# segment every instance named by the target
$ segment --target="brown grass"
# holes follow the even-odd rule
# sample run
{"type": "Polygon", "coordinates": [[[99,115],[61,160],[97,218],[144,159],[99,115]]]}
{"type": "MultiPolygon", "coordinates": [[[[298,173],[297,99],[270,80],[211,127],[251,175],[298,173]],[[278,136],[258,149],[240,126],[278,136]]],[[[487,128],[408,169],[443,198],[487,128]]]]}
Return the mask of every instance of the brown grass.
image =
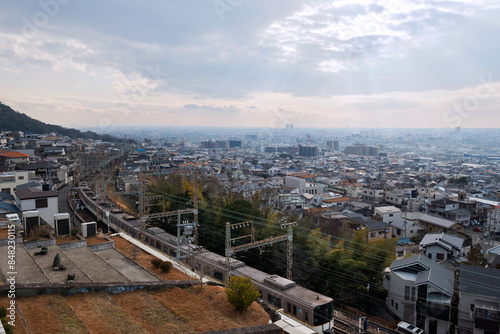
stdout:
{"type": "Polygon", "coordinates": [[[103,236],[105,235],[96,235],[98,236],[87,238],[86,237],[87,246],[90,245],[98,244],[103,243],[110,242],[103,236]]]}
{"type": "MultiPolygon", "coordinates": [[[[15,322],[15,326],[13,327],[14,331],[14,334],[26,334],[27,332],[25,328],[21,318],[19,314],[16,309],[15,322]]],[[[0,296],[0,306],[9,307],[10,300],[7,296],[3,295],[5,296],[0,296]]]]}
{"type": "Polygon", "coordinates": [[[21,298],[17,299],[18,304],[21,311],[29,328],[31,333],[65,333],[69,334],[76,333],[87,333],[86,329],[66,302],[62,296],[53,294],[55,295],[43,295],[27,298],[21,298]]]}
{"type": "Polygon", "coordinates": [[[159,292],[152,293],[153,296],[166,307],[170,309],[178,317],[183,319],[197,331],[199,332],[219,330],[239,327],[260,325],[268,323],[269,317],[265,312],[257,303],[253,303],[248,310],[243,313],[236,312],[229,304],[224,289],[217,287],[205,286],[204,288],[184,289],[176,288],[159,292]]]}
{"type": "Polygon", "coordinates": [[[135,246],[128,241],[123,238],[119,237],[113,237],[112,239],[115,243],[115,248],[132,259],[133,259],[141,265],[166,281],[177,280],[196,279],[191,277],[175,268],[172,268],[169,273],[163,273],[160,269],[156,268],[151,264],[151,260],[155,259],[156,257],[144,251],[137,247],[135,251],[135,259],[134,256],[134,248],[135,246]]]}
{"type": "Polygon", "coordinates": [[[73,242],[81,240],[75,237],[66,235],[67,236],[58,236],[56,239],[56,244],[61,244],[73,242]]]}
{"type": "Polygon", "coordinates": [[[116,193],[118,192],[115,188],[113,184],[109,183],[108,182],[106,192],[111,195],[108,195],[108,196],[119,208],[136,216],[138,215],[136,208],[131,205],[122,195],[110,194],[112,193],[116,193]]]}
{"type": "Polygon", "coordinates": [[[145,329],[150,333],[172,333],[192,333],[196,331],[184,321],[178,318],[153,297],[145,291],[137,291],[135,292],[130,292],[113,295],[112,299],[120,306],[145,329]]]}
{"type": "Polygon", "coordinates": [[[72,296],[66,297],[67,302],[86,327],[90,333],[147,333],[144,329],[106,295],[102,293],[88,293],[86,294],[77,294],[72,296]]]}
{"type": "Polygon", "coordinates": [[[8,237],[8,230],[7,228],[3,228],[1,229],[0,230],[0,239],[7,239],[8,237]]]}

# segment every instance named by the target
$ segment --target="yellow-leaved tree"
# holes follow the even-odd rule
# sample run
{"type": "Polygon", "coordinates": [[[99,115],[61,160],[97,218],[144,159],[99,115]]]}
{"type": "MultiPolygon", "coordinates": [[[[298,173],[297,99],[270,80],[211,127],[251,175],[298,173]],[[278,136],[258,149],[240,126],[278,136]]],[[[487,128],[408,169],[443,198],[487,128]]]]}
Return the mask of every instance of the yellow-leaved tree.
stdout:
{"type": "Polygon", "coordinates": [[[248,308],[251,304],[259,298],[260,294],[256,286],[252,283],[250,278],[241,276],[232,276],[229,281],[226,291],[227,297],[229,302],[237,311],[242,312],[248,308]]]}

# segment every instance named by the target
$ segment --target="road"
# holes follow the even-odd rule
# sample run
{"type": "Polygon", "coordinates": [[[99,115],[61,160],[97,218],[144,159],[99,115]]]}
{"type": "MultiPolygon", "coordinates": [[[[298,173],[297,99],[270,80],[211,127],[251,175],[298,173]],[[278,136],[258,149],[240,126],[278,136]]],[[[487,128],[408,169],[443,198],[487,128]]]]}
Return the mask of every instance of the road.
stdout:
{"type": "MultiPolygon", "coordinates": [[[[72,188],[72,186],[71,185],[67,185],[59,191],[58,196],[59,213],[69,213],[71,217],[73,217],[73,213],[68,203],[68,195],[72,188]]],[[[75,218],[76,220],[80,226],[82,222],[76,217],[75,218]]]]}

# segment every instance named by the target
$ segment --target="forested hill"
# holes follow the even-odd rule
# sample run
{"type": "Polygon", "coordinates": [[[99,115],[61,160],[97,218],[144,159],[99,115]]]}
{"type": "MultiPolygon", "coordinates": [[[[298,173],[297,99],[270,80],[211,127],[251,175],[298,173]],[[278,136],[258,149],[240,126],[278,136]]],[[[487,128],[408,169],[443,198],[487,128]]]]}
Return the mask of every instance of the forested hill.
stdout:
{"type": "Polygon", "coordinates": [[[84,132],[71,128],[67,128],[57,125],[48,124],[32,118],[25,114],[15,111],[8,106],[0,102],[0,131],[23,131],[24,133],[29,132],[39,134],[55,133],[62,136],[67,136],[71,138],[80,138],[100,140],[114,142],[120,142],[124,140],[106,134],[104,135],[100,135],[94,132],[88,131],[84,132]]]}

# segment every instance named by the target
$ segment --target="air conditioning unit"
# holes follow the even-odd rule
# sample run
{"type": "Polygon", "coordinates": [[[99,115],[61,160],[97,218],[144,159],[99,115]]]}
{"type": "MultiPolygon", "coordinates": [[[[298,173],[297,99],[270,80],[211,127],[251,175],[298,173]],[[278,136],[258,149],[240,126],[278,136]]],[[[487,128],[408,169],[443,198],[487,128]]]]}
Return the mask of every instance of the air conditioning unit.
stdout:
{"type": "Polygon", "coordinates": [[[26,235],[31,232],[34,228],[36,228],[40,226],[40,218],[39,211],[25,211],[27,212],[23,212],[23,222],[25,233],[26,235]]]}
{"type": "Polygon", "coordinates": [[[54,225],[56,233],[56,236],[65,235],[69,235],[71,232],[71,226],[70,217],[69,213],[57,213],[59,214],[54,214],[54,225]]]}
{"type": "Polygon", "coordinates": [[[89,222],[85,223],[82,223],[81,226],[82,234],[84,238],[92,237],[96,236],[97,232],[97,226],[96,222],[89,222]]]}

